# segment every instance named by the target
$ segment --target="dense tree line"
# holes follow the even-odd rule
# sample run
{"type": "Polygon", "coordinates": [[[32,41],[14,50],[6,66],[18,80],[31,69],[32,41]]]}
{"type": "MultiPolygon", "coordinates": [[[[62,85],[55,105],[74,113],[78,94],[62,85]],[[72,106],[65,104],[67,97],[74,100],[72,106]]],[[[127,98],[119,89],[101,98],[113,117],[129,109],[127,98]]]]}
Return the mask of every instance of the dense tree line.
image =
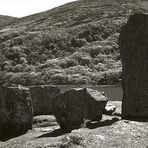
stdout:
{"type": "MultiPolygon", "coordinates": [[[[121,65],[119,52],[118,48],[117,41],[119,34],[119,29],[113,24],[109,23],[103,26],[98,23],[94,23],[86,26],[79,26],[76,28],[65,30],[60,29],[58,30],[52,30],[48,32],[44,32],[40,31],[38,32],[14,31],[13,32],[9,31],[7,33],[0,35],[1,47],[1,57],[0,66],[1,72],[0,83],[2,84],[6,83],[11,84],[15,83],[16,84],[30,85],[37,84],[116,84],[120,83],[121,77],[121,65]],[[110,28],[113,27],[111,30],[105,29],[110,27],[107,25],[111,25],[110,28]]],[[[119,27],[122,25],[118,23],[119,27]]]]}
{"type": "Polygon", "coordinates": [[[118,39],[121,27],[126,21],[129,15],[135,12],[143,11],[148,8],[143,7],[144,1],[134,0],[124,0],[120,1],[112,0],[108,1],[96,0],[80,0],[48,11],[19,19],[11,24],[0,28],[0,84],[21,84],[25,85],[44,84],[109,84],[109,85],[121,83],[121,64],[118,43],[118,39]]]}

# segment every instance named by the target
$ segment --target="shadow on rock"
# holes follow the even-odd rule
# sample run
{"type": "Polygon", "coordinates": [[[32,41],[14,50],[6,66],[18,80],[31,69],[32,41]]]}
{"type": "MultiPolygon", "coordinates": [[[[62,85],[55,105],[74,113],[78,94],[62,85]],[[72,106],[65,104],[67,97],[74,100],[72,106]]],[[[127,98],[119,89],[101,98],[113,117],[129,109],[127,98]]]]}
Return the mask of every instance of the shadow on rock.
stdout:
{"type": "Polygon", "coordinates": [[[126,120],[139,122],[148,122],[148,118],[138,118],[126,117],[122,117],[123,120],[126,120]]]}
{"type": "Polygon", "coordinates": [[[110,120],[108,120],[108,119],[104,121],[100,122],[87,122],[86,127],[90,129],[94,129],[100,127],[107,126],[111,125],[116,122],[119,121],[119,118],[114,118],[110,120]]]}
{"type": "Polygon", "coordinates": [[[3,142],[4,142],[13,138],[19,137],[20,136],[26,133],[26,132],[17,134],[13,134],[1,135],[0,133],[0,141],[3,142]]]}
{"type": "Polygon", "coordinates": [[[63,135],[67,133],[70,133],[72,131],[66,131],[59,129],[57,129],[49,133],[44,134],[36,138],[50,137],[57,137],[63,135]]]}

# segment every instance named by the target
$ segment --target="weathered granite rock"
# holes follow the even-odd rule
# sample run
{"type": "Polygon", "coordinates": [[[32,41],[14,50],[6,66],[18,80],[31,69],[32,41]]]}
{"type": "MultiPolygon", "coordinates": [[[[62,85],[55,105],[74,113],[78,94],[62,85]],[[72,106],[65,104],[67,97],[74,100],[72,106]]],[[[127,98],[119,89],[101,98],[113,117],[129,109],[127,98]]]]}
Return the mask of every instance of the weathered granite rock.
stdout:
{"type": "Polygon", "coordinates": [[[63,129],[65,130],[70,129],[68,130],[73,129],[81,127],[81,125],[83,125],[85,121],[100,121],[102,117],[102,114],[108,99],[106,97],[103,92],[99,92],[95,90],[89,89],[83,88],[85,89],[79,88],[81,89],[73,89],[60,94],[55,97],[52,102],[53,106],[53,112],[62,130],[63,129]]]}
{"type": "Polygon", "coordinates": [[[112,115],[112,113],[116,110],[116,106],[111,104],[107,104],[105,107],[105,109],[103,113],[107,115],[112,115]]]}
{"type": "Polygon", "coordinates": [[[28,88],[30,88],[31,96],[33,104],[34,112],[34,116],[43,115],[47,115],[52,114],[52,100],[56,95],[60,93],[60,89],[54,86],[42,85],[44,86],[32,86],[28,88]]]}
{"type": "Polygon", "coordinates": [[[20,134],[25,132],[28,130],[32,129],[33,112],[32,107],[32,103],[31,101],[29,89],[24,87],[18,86],[20,87],[12,87],[0,86],[0,136],[3,135],[20,134]]]}
{"type": "Polygon", "coordinates": [[[119,40],[119,42],[121,57],[123,68],[123,81],[122,85],[124,94],[123,98],[122,109],[122,114],[123,118],[148,118],[148,15],[144,14],[135,14],[131,16],[130,15],[128,22],[122,28],[119,40]]]}

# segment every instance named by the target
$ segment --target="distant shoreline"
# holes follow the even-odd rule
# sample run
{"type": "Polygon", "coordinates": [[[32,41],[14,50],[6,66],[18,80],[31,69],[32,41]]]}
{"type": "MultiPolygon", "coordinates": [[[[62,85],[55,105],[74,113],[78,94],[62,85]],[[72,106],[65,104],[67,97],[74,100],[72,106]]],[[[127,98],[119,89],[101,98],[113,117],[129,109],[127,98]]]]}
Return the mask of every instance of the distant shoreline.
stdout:
{"type": "MultiPolygon", "coordinates": [[[[63,85],[49,84],[42,84],[44,85],[41,84],[37,85],[29,85],[25,87],[38,86],[51,86],[64,87],[68,86],[73,87],[122,87],[122,85],[121,84],[115,85],[86,85],[82,84],[84,85],[79,84],[71,85],[67,84],[63,85]]],[[[24,85],[23,84],[23,86],[24,86],[24,85]]]]}
{"type": "Polygon", "coordinates": [[[56,86],[60,86],[58,87],[62,86],[60,87],[65,86],[72,86],[76,87],[74,86],[79,87],[77,86],[84,87],[122,87],[122,85],[121,84],[117,85],[86,85],[82,84],[84,85],[79,84],[75,85],[71,85],[65,84],[67,85],[54,85],[56,86]]]}

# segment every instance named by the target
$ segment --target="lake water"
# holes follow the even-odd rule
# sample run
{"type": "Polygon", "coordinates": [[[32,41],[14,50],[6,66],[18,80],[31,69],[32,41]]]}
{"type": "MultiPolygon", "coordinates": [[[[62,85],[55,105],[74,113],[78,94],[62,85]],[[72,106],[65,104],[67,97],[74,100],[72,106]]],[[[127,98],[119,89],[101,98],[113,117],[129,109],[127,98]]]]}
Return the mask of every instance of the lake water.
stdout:
{"type": "Polygon", "coordinates": [[[122,101],[123,94],[122,87],[120,86],[71,86],[67,85],[69,86],[65,85],[67,86],[59,86],[59,88],[60,88],[62,92],[68,90],[70,90],[72,88],[79,88],[84,87],[91,88],[96,90],[105,92],[106,95],[110,101],[122,101]]]}

